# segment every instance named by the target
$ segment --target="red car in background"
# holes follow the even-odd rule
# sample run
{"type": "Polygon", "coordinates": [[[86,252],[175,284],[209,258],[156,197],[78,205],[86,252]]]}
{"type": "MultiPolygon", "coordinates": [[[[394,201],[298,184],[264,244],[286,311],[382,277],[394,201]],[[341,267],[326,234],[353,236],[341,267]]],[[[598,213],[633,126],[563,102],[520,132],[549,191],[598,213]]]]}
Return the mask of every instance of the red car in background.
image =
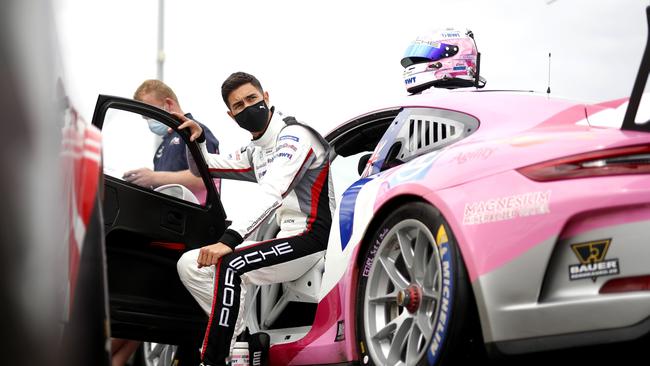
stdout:
{"type": "Polygon", "coordinates": [[[66,92],[66,83],[58,51],[53,12],[50,2],[38,0],[11,0],[3,2],[0,14],[0,102],[4,131],[1,149],[0,167],[2,174],[0,189],[3,211],[0,229],[0,311],[3,315],[3,325],[0,329],[2,364],[110,365],[109,346],[106,341],[110,333],[108,321],[102,215],[100,200],[102,182],[101,167],[101,134],[78,114],[66,92]]]}

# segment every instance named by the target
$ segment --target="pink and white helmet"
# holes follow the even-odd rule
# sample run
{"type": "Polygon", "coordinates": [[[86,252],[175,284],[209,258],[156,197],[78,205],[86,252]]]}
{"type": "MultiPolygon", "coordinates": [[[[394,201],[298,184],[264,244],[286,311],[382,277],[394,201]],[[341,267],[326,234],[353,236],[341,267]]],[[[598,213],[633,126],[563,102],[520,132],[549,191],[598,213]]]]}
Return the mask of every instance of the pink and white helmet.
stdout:
{"type": "Polygon", "coordinates": [[[410,93],[418,93],[431,87],[446,88],[450,89],[462,87],[481,87],[485,86],[485,79],[479,77],[479,69],[480,57],[471,31],[462,32],[452,28],[448,28],[419,36],[408,47],[401,61],[404,70],[403,74],[406,90],[410,93]]]}

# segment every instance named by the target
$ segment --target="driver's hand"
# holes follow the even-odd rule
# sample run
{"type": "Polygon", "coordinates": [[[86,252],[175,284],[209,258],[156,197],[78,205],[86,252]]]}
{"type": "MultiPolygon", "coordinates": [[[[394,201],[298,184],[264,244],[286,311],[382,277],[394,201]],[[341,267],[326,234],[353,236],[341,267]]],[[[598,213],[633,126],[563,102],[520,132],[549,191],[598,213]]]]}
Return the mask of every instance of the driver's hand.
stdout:
{"type": "Polygon", "coordinates": [[[176,112],[171,112],[182,124],[177,128],[180,130],[185,128],[189,128],[190,132],[190,141],[193,141],[199,137],[200,137],[203,131],[201,127],[198,123],[191,119],[181,114],[176,112]]]}
{"type": "Polygon", "coordinates": [[[228,246],[220,242],[218,243],[202,247],[200,250],[199,255],[197,260],[198,268],[210,266],[216,264],[219,259],[223,256],[233,252],[233,250],[228,246]]]}

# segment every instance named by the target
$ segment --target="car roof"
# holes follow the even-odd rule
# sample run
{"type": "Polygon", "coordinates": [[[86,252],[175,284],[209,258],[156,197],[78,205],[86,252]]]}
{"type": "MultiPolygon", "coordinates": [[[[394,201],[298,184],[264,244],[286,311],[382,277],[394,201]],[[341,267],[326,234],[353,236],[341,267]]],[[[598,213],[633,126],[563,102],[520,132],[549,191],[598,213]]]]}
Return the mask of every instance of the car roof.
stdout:
{"type": "Polygon", "coordinates": [[[584,104],[576,101],[548,96],[540,93],[517,91],[445,91],[425,93],[406,97],[400,102],[403,107],[429,107],[453,110],[474,116],[482,123],[496,123],[500,124],[513,123],[521,123],[525,121],[535,125],[543,122],[566,109],[578,106],[584,109],[584,104]]]}

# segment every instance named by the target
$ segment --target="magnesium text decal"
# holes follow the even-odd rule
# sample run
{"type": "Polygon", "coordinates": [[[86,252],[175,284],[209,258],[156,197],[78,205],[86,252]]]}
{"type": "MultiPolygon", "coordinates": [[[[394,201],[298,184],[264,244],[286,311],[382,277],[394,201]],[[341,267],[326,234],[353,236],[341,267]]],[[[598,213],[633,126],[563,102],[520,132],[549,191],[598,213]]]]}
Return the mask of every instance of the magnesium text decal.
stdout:
{"type": "Polygon", "coordinates": [[[618,259],[614,259],[604,260],[610,245],[612,239],[604,239],[587,242],[574,244],[570,245],[574,253],[580,262],[580,264],[569,265],[569,270],[570,280],[576,280],[590,278],[595,282],[597,277],[619,274],[619,266],[618,259]]]}
{"type": "Polygon", "coordinates": [[[508,220],[516,218],[550,213],[549,206],[551,191],[539,191],[519,194],[469,203],[466,204],[464,210],[463,224],[470,225],[494,222],[508,220]]]}

